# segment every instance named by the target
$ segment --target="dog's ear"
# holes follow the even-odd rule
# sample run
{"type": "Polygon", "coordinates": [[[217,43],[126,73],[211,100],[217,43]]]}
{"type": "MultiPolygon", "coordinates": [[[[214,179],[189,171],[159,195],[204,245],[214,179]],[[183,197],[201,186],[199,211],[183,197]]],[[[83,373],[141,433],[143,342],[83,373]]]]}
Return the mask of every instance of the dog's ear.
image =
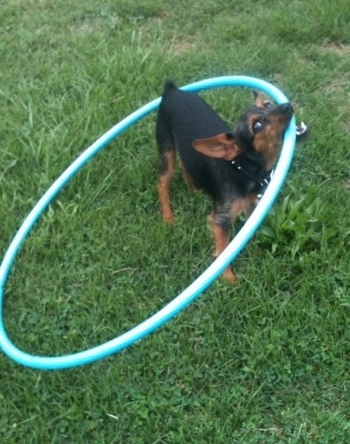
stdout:
{"type": "Polygon", "coordinates": [[[256,106],[260,108],[267,108],[271,106],[271,102],[269,100],[265,100],[262,94],[255,90],[253,90],[253,94],[255,103],[256,106]]]}
{"type": "Polygon", "coordinates": [[[215,158],[220,158],[231,161],[242,152],[234,138],[233,133],[224,133],[215,136],[211,138],[194,140],[192,144],[194,148],[199,152],[207,156],[215,158]]]}
{"type": "Polygon", "coordinates": [[[258,107],[263,108],[265,107],[265,103],[262,96],[258,91],[254,90],[253,89],[253,93],[255,104],[258,107]]]}

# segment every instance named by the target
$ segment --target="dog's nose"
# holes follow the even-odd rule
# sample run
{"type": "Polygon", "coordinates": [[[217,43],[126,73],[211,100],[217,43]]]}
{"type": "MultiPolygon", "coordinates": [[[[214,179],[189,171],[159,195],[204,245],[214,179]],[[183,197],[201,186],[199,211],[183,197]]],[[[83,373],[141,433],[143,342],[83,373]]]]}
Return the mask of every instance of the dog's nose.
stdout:
{"type": "Polygon", "coordinates": [[[291,103],[289,102],[287,102],[280,105],[280,112],[284,114],[294,113],[293,112],[293,108],[291,103]]]}

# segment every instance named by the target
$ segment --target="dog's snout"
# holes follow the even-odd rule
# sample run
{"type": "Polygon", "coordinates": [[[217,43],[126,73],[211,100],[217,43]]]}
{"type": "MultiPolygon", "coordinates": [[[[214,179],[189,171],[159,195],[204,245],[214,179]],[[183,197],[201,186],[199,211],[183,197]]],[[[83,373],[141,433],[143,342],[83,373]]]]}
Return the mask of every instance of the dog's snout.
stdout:
{"type": "Polygon", "coordinates": [[[287,102],[280,105],[280,112],[284,114],[289,114],[293,113],[293,108],[291,103],[289,102],[287,102]]]}

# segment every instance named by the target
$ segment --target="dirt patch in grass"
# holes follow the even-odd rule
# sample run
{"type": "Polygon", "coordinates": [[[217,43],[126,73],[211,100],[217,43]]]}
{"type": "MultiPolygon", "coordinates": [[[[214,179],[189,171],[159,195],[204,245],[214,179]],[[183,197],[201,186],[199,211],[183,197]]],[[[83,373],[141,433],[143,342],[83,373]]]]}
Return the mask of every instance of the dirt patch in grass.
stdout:
{"type": "Polygon", "coordinates": [[[172,52],[179,54],[188,53],[193,51],[196,49],[196,45],[192,42],[191,42],[184,40],[177,40],[172,43],[171,48],[172,52]]]}
{"type": "Polygon", "coordinates": [[[324,45],[319,48],[323,52],[331,52],[336,54],[340,56],[345,56],[350,54],[350,44],[341,44],[332,42],[324,45]]]}

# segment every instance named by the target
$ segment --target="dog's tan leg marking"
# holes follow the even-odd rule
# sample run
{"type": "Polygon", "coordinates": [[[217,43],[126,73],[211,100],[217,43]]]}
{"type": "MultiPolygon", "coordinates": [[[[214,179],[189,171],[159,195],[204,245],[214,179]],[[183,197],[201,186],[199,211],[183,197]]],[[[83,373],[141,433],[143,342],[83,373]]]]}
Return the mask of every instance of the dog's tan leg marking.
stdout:
{"type": "Polygon", "coordinates": [[[163,220],[167,223],[172,223],[174,219],[173,210],[172,212],[170,201],[170,185],[174,172],[176,156],[175,150],[171,150],[166,154],[167,160],[167,169],[165,173],[160,177],[157,188],[161,205],[162,216],[163,220]]]}
{"type": "Polygon", "coordinates": [[[180,163],[180,167],[185,181],[188,187],[193,189],[195,186],[194,182],[192,178],[187,171],[184,166],[181,160],[180,163]]]}
{"type": "MultiPolygon", "coordinates": [[[[229,243],[229,232],[225,232],[214,220],[212,213],[208,218],[209,220],[215,241],[215,246],[214,257],[219,256],[225,249],[229,243]]],[[[232,270],[231,265],[225,269],[222,275],[232,286],[236,283],[236,277],[232,270]]]]}

